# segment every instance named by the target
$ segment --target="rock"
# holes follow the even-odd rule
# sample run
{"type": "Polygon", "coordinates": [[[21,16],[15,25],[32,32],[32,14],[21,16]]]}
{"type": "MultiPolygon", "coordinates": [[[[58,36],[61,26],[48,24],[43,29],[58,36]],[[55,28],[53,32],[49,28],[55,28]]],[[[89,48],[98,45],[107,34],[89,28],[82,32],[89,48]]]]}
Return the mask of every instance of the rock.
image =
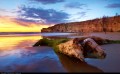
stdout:
{"type": "MultiPolygon", "coordinates": [[[[81,60],[82,61],[84,61],[84,58],[88,58],[86,57],[93,58],[105,58],[106,54],[105,54],[103,49],[94,41],[95,37],[93,39],[91,38],[78,38],[72,39],[64,43],[59,44],[58,47],[60,52],[69,56],[72,56],[77,58],[81,60]]],[[[101,38],[100,40],[102,40],[101,38]]],[[[97,39],[96,40],[97,42],[97,39]]]]}
{"type": "Polygon", "coordinates": [[[89,57],[98,58],[105,58],[106,55],[104,51],[101,46],[96,43],[92,38],[87,38],[83,41],[84,55],[85,57],[89,57]]]}
{"type": "Polygon", "coordinates": [[[110,32],[118,32],[119,31],[120,33],[120,21],[119,23],[120,19],[120,16],[115,16],[111,17],[107,17],[106,19],[106,22],[103,22],[103,19],[105,18],[102,18],[90,20],[79,22],[64,23],[57,24],[53,26],[46,28],[44,28],[40,31],[43,32],[88,32],[86,33],[91,32],[105,32],[103,31],[110,32]]]}
{"type": "Polygon", "coordinates": [[[60,52],[69,56],[72,56],[77,58],[81,60],[82,61],[84,61],[83,48],[80,44],[74,43],[74,39],[72,39],[64,43],[59,44],[58,47],[60,52]]]}
{"type": "MultiPolygon", "coordinates": [[[[91,36],[90,38],[92,38],[98,44],[100,45],[103,45],[103,44],[109,43],[110,40],[107,39],[104,39],[96,36],[91,36]]],[[[89,37],[88,38],[89,38],[89,37]]]]}
{"type": "Polygon", "coordinates": [[[48,46],[53,47],[55,51],[59,52],[71,57],[74,57],[82,61],[84,61],[84,58],[105,58],[106,55],[104,51],[100,45],[98,44],[103,44],[108,41],[105,39],[103,39],[99,37],[92,36],[90,37],[85,37],[70,39],[63,38],[62,40],[62,38],[58,39],[54,38],[56,39],[52,38],[44,38],[40,40],[35,44],[34,43],[33,47],[41,45],[42,46],[48,46]]]}

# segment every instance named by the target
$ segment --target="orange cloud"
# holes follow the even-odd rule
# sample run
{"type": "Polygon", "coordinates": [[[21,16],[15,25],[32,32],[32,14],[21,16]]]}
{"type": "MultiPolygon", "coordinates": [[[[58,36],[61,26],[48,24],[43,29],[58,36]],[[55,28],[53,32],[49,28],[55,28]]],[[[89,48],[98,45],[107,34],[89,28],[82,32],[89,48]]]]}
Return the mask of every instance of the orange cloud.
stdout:
{"type": "Polygon", "coordinates": [[[25,22],[16,20],[13,18],[7,17],[3,16],[5,17],[1,16],[3,17],[0,16],[0,32],[40,32],[42,28],[45,28],[50,27],[48,25],[40,24],[32,22],[25,22]]]}

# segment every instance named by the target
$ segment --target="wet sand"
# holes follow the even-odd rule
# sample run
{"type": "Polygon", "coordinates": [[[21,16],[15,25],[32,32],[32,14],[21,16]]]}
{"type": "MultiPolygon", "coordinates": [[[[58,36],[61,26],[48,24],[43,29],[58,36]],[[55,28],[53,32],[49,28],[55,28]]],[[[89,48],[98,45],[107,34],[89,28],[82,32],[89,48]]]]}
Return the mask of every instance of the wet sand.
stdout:
{"type": "MultiPolygon", "coordinates": [[[[19,60],[19,62],[14,62],[8,61],[11,62],[8,70],[10,71],[21,72],[80,72],[84,73],[89,72],[120,72],[120,63],[119,65],[120,59],[119,60],[120,52],[120,47],[119,49],[120,44],[109,44],[107,45],[102,45],[102,48],[104,48],[107,55],[105,59],[97,59],[85,58],[85,62],[81,62],[81,61],[74,58],[71,58],[65,55],[57,53],[54,52],[52,48],[43,46],[44,47],[38,46],[40,47],[29,47],[24,49],[23,53],[19,54],[23,57],[18,57],[14,60],[19,60]],[[28,54],[23,54],[26,53],[28,54]],[[12,69],[13,68],[15,69],[12,69]],[[9,70],[10,69],[12,70],[9,70]]],[[[5,69],[7,69],[6,67],[5,69]]]]}
{"type": "Polygon", "coordinates": [[[81,61],[74,58],[71,58],[65,55],[57,53],[54,52],[53,48],[44,46],[34,47],[27,47],[19,49],[14,49],[11,51],[6,50],[5,52],[1,51],[0,58],[0,71],[3,72],[84,72],[82,73],[87,72],[120,72],[120,63],[119,65],[120,60],[119,58],[120,54],[120,50],[119,48],[120,44],[110,44],[106,45],[102,45],[103,49],[104,48],[107,55],[105,59],[94,59],[86,58],[85,61],[87,62],[81,62],[81,61]]]}
{"type": "MultiPolygon", "coordinates": [[[[44,47],[46,46],[40,47],[31,47],[36,41],[40,39],[39,36],[33,37],[27,37],[27,38],[23,36],[24,37],[17,38],[19,37],[10,38],[12,37],[1,37],[0,43],[1,41],[0,50],[0,71],[3,72],[120,72],[120,63],[119,65],[120,59],[119,60],[120,52],[120,44],[112,44],[102,45],[102,48],[104,48],[107,55],[105,59],[94,59],[86,58],[85,61],[87,62],[82,62],[73,58],[68,57],[65,55],[64,55],[57,53],[54,52],[53,48],[49,47],[44,47]],[[8,41],[11,40],[11,42],[8,41]],[[7,46],[8,45],[10,46],[7,46]]],[[[106,38],[114,40],[120,40],[120,33],[106,33],[108,34],[102,33],[92,33],[91,35],[97,36],[99,37],[106,38]]]]}
{"type": "Polygon", "coordinates": [[[68,38],[74,38],[78,37],[78,38],[82,37],[95,36],[107,39],[114,40],[120,40],[120,32],[107,32],[106,34],[103,32],[98,32],[96,33],[88,33],[78,34],[74,34],[74,36],[68,36],[68,38]]]}
{"type": "MultiPolygon", "coordinates": [[[[86,61],[87,63],[100,69],[104,72],[120,72],[120,63],[119,65],[120,60],[119,55],[120,57],[120,44],[109,44],[105,45],[100,46],[105,49],[105,52],[107,55],[105,59],[88,59],[87,57],[86,61]]],[[[114,40],[120,40],[120,32],[107,32],[106,34],[103,32],[99,32],[101,33],[91,33],[84,36],[96,36],[107,39],[114,40]]]]}
{"type": "Polygon", "coordinates": [[[90,33],[89,36],[96,36],[107,39],[114,40],[120,40],[120,32],[107,32],[106,34],[103,32],[99,32],[101,33],[90,33]]]}
{"type": "Polygon", "coordinates": [[[119,59],[120,55],[120,44],[110,44],[106,45],[102,45],[102,48],[106,49],[105,50],[105,52],[107,55],[105,59],[88,59],[87,57],[86,61],[87,63],[100,69],[104,72],[120,72],[120,63],[119,65],[120,61],[120,57],[119,59]]]}
{"type": "Polygon", "coordinates": [[[6,52],[2,52],[2,51],[0,52],[5,54],[0,54],[0,71],[3,72],[62,72],[64,71],[65,73],[64,68],[61,68],[62,65],[61,64],[59,61],[59,59],[57,55],[55,53],[51,47],[41,46],[43,47],[39,46],[41,47],[27,47],[19,49],[15,50],[17,49],[15,49],[11,51],[6,50],[6,52]]]}

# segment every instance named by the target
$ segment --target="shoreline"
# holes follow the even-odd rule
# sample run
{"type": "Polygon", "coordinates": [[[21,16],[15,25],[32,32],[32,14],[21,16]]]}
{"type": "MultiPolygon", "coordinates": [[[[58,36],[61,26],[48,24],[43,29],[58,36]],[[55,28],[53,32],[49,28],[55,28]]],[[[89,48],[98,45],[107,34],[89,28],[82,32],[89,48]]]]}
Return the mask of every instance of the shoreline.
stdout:
{"type": "Polygon", "coordinates": [[[105,39],[114,40],[120,40],[120,32],[107,32],[105,35],[105,32],[100,32],[102,33],[91,33],[88,35],[93,36],[97,36],[105,39]]]}

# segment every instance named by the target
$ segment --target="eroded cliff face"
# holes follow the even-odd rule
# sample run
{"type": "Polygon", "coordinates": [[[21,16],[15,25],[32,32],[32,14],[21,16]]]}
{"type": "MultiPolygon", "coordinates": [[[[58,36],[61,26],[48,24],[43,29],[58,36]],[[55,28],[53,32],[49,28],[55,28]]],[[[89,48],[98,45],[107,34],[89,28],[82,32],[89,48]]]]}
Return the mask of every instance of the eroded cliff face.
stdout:
{"type": "Polygon", "coordinates": [[[44,28],[40,31],[43,32],[101,32],[105,31],[110,32],[116,32],[120,31],[120,16],[116,16],[112,17],[107,17],[99,19],[89,20],[81,22],[64,23],[58,24],[57,24],[48,28],[44,28]]]}

